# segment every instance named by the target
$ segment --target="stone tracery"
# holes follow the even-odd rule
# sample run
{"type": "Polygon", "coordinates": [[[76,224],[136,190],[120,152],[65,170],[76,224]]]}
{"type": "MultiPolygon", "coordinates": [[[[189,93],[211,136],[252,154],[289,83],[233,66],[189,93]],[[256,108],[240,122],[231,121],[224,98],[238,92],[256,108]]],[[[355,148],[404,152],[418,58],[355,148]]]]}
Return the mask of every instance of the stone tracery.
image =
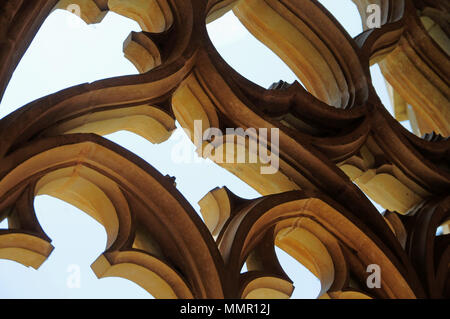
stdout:
{"type": "MultiPolygon", "coordinates": [[[[394,0],[355,0],[364,22],[366,4],[377,3],[383,12],[381,29],[368,29],[353,39],[321,5],[311,0],[242,0],[238,1],[202,0],[154,0],[150,1],[54,0],[19,1],[7,0],[0,3],[0,93],[4,90],[12,74],[39,26],[54,8],[66,8],[71,2],[80,6],[83,20],[89,23],[99,22],[108,10],[136,19],[144,31],[130,34],[124,45],[125,54],[142,74],[107,79],[66,89],[28,104],[0,121],[0,219],[8,217],[9,230],[0,230],[0,256],[37,268],[52,251],[50,240],[35,218],[32,202],[35,194],[48,194],[72,203],[102,223],[108,233],[108,247],[92,266],[98,277],[121,276],[136,282],[158,298],[286,298],[292,293],[292,283],[279,264],[272,248],[276,245],[286,250],[320,279],[322,298],[437,298],[450,296],[448,232],[436,237],[436,229],[450,220],[450,141],[442,136],[449,133],[448,39],[426,27],[417,12],[431,19],[446,32],[444,21],[449,10],[444,1],[394,0]],[[265,196],[254,200],[242,200],[226,189],[214,189],[200,202],[206,225],[168,179],[130,152],[98,136],[123,129],[138,133],[153,143],[160,143],[169,138],[176,119],[191,132],[194,120],[202,120],[205,127],[279,128],[280,171],[275,175],[262,175],[250,164],[221,164],[265,196]],[[247,80],[225,63],[208,38],[205,24],[231,9],[250,31],[284,60],[304,83],[308,92],[296,82],[292,84],[279,83],[267,90],[247,80]],[[391,86],[396,115],[399,120],[407,116],[416,124],[415,131],[425,135],[421,138],[408,132],[385,110],[371,83],[369,64],[378,63],[391,86]],[[380,266],[383,274],[381,289],[369,289],[365,286],[366,266],[375,263],[380,266]],[[379,214],[366,195],[387,209],[384,216],[379,214]],[[248,272],[239,274],[244,261],[248,266],[248,272]]],[[[265,142],[273,145],[270,135],[265,142]]]]}

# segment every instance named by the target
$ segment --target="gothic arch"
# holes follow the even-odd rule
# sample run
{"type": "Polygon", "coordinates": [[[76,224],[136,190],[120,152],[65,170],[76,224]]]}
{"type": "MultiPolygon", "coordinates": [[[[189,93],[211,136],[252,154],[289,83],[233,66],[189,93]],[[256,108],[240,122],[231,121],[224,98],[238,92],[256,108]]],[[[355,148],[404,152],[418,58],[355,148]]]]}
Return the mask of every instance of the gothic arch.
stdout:
{"type": "MultiPolygon", "coordinates": [[[[378,61],[401,96],[422,116],[421,129],[447,134],[448,115],[442,105],[448,105],[448,75],[436,65],[449,63],[440,45],[417,21],[416,9],[428,1],[368,1],[380,5],[383,15],[381,28],[365,31],[354,39],[350,38],[338,23],[313,1],[253,1],[183,0],[125,1],[75,0],[83,10],[82,18],[89,23],[100,21],[108,9],[138,20],[144,32],[130,34],[125,43],[125,53],[142,73],[84,84],[52,94],[29,104],[0,121],[0,159],[0,216],[10,218],[15,228],[0,231],[0,257],[12,259],[37,268],[51,252],[50,240],[36,221],[31,203],[36,192],[49,193],[76,204],[104,224],[108,234],[108,248],[92,266],[98,277],[117,275],[136,281],[156,296],[190,298],[287,297],[292,293],[292,284],[283,271],[271,249],[264,253],[263,247],[282,246],[320,278],[323,298],[353,298],[371,296],[386,298],[442,297],[448,295],[448,236],[435,236],[437,227],[447,221],[449,216],[448,191],[450,187],[449,140],[437,134],[430,134],[420,138],[406,131],[383,107],[371,83],[369,65],[378,61]],[[97,135],[127,128],[158,144],[169,137],[175,118],[191,133],[194,120],[204,120],[204,128],[218,127],[279,129],[279,141],[272,134],[264,138],[265,150],[279,150],[279,175],[264,177],[252,173],[255,168],[248,164],[223,166],[251,185],[258,185],[263,197],[252,201],[240,199],[227,191],[212,191],[201,203],[207,226],[169,180],[131,153],[97,135]],[[247,27],[286,60],[313,94],[306,91],[297,83],[290,85],[283,83],[264,89],[247,80],[225,63],[208,38],[205,23],[219,16],[232,8],[247,27]],[[365,269],[370,263],[378,263],[383,271],[383,287],[370,292],[364,287],[365,269]],[[427,101],[430,108],[417,110],[424,97],[418,91],[423,85],[433,100],[427,101]],[[391,212],[380,215],[360,189],[391,212]],[[413,47],[419,53],[407,57],[415,68],[405,67],[401,60],[413,47]],[[250,271],[241,275],[240,270],[246,260],[250,271]],[[410,72],[419,72],[425,77],[409,76],[410,72]],[[311,71],[308,62],[321,72],[311,71]],[[430,61],[428,68],[422,66],[424,60],[430,61]]],[[[64,1],[42,0],[33,3],[8,0],[0,4],[0,89],[2,93],[14,69],[40,25],[55,6],[66,8],[64,1]]],[[[221,153],[226,145],[215,144],[213,140],[205,144],[221,153]]],[[[439,0],[434,10],[448,10],[439,0]]],[[[248,152],[247,143],[232,143],[248,152]]],[[[361,6],[367,2],[354,1],[361,6]]]]}

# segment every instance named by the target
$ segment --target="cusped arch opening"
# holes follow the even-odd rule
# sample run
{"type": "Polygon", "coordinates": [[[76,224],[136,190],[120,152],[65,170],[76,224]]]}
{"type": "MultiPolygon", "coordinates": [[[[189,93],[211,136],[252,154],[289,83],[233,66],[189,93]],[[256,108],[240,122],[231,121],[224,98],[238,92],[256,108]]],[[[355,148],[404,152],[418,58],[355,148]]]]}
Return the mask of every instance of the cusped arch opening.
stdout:
{"type": "MultiPolygon", "coordinates": [[[[36,185],[35,190],[36,195],[48,195],[64,201],[78,208],[87,214],[103,226],[107,235],[107,241],[105,249],[109,248],[116,242],[119,232],[119,219],[118,214],[122,214],[122,228],[125,225],[131,226],[131,217],[126,200],[119,188],[107,178],[103,176],[96,171],[80,164],[79,166],[65,168],[53,171],[40,179],[36,185]],[[118,211],[116,207],[120,207],[122,211],[118,211]],[[114,198],[114,202],[109,198],[114,198]]],[[[130,229],[121,231],[130,232],[130,229]]]]}
{"type": "Polygon", "coordinates": [[[243,76],[249,80],[265,88],[269,88],[272,84],[281,80],[288,83],[292,83],[295,81],[301,82],[291,69],[287,66],[283,60],[251,34],[235,15],[231,9],[230,11],[206,25],[209,37],[216,49],[224,60],[233,68],[243,76]],[[246,55],[241,53],[246,51],[246,55]]]}
{"type": "Polygon", "coordinates": [[[38,270],[33,269],[13,261],[7,260],[0,260],[0,281],[2,285],[0,296],[4,298],[89,298],[153,298],[150,294],[134,282],[118,277],[99,280],[91,268],[91,264],[104,250],[107,243],[107,234],[103,226],[93,218],[73,205],[54,197],[46,195],[37,195],[34,201],[34,207],[38,221],[48,236],[52,239],[52,243],[55,248],[51,254],[38,270]]]}
{"type": "MultiPolygon", "coordinates": [[[[350,108],[362,105],[367,100],[368,92],[367,85],[356,85],[357,81],[366,80],[366,76],[349,35],[342,29],[337,21],[332,19],[326,9],[319,4],[306,2],[301,4],[268,0],[263,1],[247,0],[235,1],[215,12],[213,7],[210,20],[217,19],[211,23],[209,29],[213,31],[214,23],[220,26],[220,21],[228,20],[218,32],[224,39],[232,37],[233,33],[227,30],[234,30],[226,25],[233,25],[230,11],[218,19],[217,17],[230,8],[250,33],[267,46],[266,50],[276,55],[289,66],[290,71],[284,74],[295,74],[298,80],[310,93],[323,102],[337,108],[350,108]],[[320,23],[310,20],[314,15],[320,23]]],[[[234,49],[240,57],[242,50],[248,52],[257,51],[247,45],[251,42],[249,37],[234,49]]],[[[275,63],[265,63],[255,71],[263,74],[268,72],[275,63]]],[[[210,37],[218,50],[229,63],[234,66],[220,49],[219,43],[215,42],[211,31],[210,37]]],[[[247,54],[252,63],[256,62],[255,55],[247,54]]],[[[234,67],[245,76],[243,68],[234,67]]],[[[285,70],[278,66],[278,70],[285,70]]],[[[266,82],[265,88],[269,87],[266,82]]]]}
{"type": "Polygon", "coordinates": [[[66,10],[54,10],[45,20],[14,72],[10,80],[0,105],[0,119],[23,105],[47,95],[79,84],[116,76],[136,74],[137,70],[130,61],[124,58],[123,43],[132,31],[140,33],[141,29],[136,22],[113,12],[108,12],[101,23],[89,25],[72,13],[66,10]],[[23,89],[27,87],[25,95],[23,89]]]}
{"type": "Polygon", "coordinates": [[[311,271],[300,262],[285,251],[281,248],[275,247],[275,251],[279,261],[284,270],[288,276],[293,282],[294,289],[292,295],[289,297],[292,299],[315,299],[319,297],[321,288],[320,279],[315,276],[311,271]]]}

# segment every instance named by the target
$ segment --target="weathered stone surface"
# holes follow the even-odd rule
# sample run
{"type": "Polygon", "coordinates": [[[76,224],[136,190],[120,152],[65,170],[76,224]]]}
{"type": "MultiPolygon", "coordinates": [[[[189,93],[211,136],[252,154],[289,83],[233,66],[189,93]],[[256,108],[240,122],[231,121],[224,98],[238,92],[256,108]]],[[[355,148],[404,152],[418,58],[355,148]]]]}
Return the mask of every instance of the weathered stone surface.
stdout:
{"type": "MultiPolygon", "coordinates": [[[[275,256],[274,244],[286,250],[321,280],[321,298],[450,298],[448,222],[450,218],[450,198],[449,81],[448,39],[435,30],[439,26],[448,36],[446,1],[378,0],[355,0],[365,21],[367,4],[380,4],[383,19],[381,29],[368,29],[353,39],[317,1],[269,0],[171,0],[131,1],[71,0],[86,10],[82,18],[89,23],[98,23],[109,9],[138,21],[144,32],[131,34],[124,44],[124,52],[142,74],[107,79],[70,88],[32,102],[0,120],[0,220],[8,218],[9,230],[0,230],[0,256],[38,268],[52,251],[51,240],[37,222],[33,207],[34,195],[49,194],[77,206],[104,225],[109,237],[105,252],[91,265],[98,277],[120,276],[134,281],[159,298],[289,298],[294,287],[275,256]],[[260,163],[219,163],[265,196],[250,201],[238,197],[225,188],[212,190],[199,202],[205,223],[176,188],[173,179],[164,176],[135,155],[100,136],[120,130],[130,130],[157,144],[164,142],[175,128],[175,120],[192,133],[194,120],[202,120],[203,128],[279,128],[279,171],[273,175],[260,175],[260,163]],[[221,16],[232,9],[246,27],[289,65],[305,85],[280,83],[265,89],[247,80],[225,63],[208,38],[204,24],[221,16]],[[398,118],[415,120],[417,133],[426,134],[423,139],[406,131],[385,109],[372,86],[369,65],[379,63],[392,88],[398,118]],[[367,265],[378,264],[383,275],[381,288],[369,289],[366,284],[367,265]],[[387,209],[384,216],[377,211],[366,195],[387,209]],[[436,237],[436,229],[443,224],[444,234],[436,237]],[[239,273],[245,261],[249,272],[239,273]]],[[[66,0],[15,1],[7,0],[0,3],[0,96],[40,25],[54,8],[66,8],[66,0]]],[[[225,152],[222,145],[209,141],[199,148],[225,152]]],[[[265,141],[268,150],[274,144],[270,135],[265,141]]],[[[235,146],[249,152],[246,141],[235,146]]]]}

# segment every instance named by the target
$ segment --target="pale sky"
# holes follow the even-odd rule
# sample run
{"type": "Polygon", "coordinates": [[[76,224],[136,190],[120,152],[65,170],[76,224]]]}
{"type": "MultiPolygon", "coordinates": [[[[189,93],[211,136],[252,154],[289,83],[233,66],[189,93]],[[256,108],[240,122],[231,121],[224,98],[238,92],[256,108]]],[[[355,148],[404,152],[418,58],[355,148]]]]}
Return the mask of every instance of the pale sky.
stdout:
{"type": "MultiPolygon", "coordinates": [[[[140,31],[138,23],[110,12],[100,24],[87,26],[68,12],[57,10],[48,17],[15,72],[0,104],[0,118],[36,99],[74,85],[110,77],[138,73],[133,65],[123,57],[122,47],[123,42],[131,31],[140,31]]],[[[106,234],[102,226],[90,217],[69,204],[47,196],[38,196],[34,202],[37,216],[44,230],[51,239],[55,249],[38,271],[7,260],[0,260],[0,298],[152,298],[147,292],[133,282],[120,278],[107,278],[98,280],[90,268],[90,264],[103,252],[106,245],[106,234]],[[79,265],[81,273],[80,288],[68,288],[67,283],[71,265],[79,265]]],[[[177,187],[199,213],[198,201],[211,189],[225,185],[236,194],[245,198],[259,197],[258,193],[239,179],[208,160],[201,160],[197,163],[173,163],[171,153],[176,145],[184,145],[185,151],[195,157],[194,147],[181,130],[177,129],[169,140],[159,145],[154,145],[140,137],[128,132],[119,132],[106,137],[140,156],[165,175],[177,176],[177,187]]],[[[228,63],[246,77],[264,87],[280,80],[292,82],[297,78],[278,57],[248,33],[231,12],[208,26],[208,31],[216,47],[228,63]]],[[[320,288],[319,282],[308,270],[277,248],[277,253],[284,268],[296,286],[293,298],[316,298],[320,288]]],[[[330,10],[353,37],[363,31],[357,9],[351,1],[321,0],[323,4],[330,10]]],[[[386,107],[391,107],[379,68],[375,66],[371,69],[376,89],[386,107]]],[[[8,227],[5,221],[0,224],[0,228],[8,227]]]]}

